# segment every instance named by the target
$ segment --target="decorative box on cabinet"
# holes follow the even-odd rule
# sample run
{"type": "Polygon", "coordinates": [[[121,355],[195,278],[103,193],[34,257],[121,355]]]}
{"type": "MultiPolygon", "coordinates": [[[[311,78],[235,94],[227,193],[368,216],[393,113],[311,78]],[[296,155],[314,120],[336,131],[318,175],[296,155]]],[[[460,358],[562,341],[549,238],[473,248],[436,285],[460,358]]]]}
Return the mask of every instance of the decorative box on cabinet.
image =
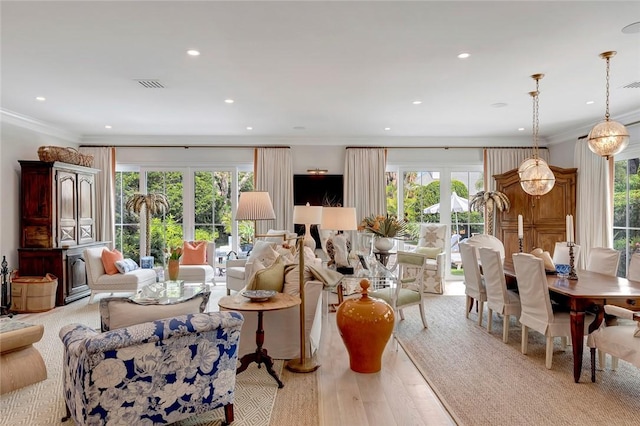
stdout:
{"type": "Polygon", "coordinates": [[[552,190],[539,198],[529,195],[522,190],[516,168],[500,175],[494,175],[496,182],[496,189],[506,194],[510,201],[511,206],[508,212],[498,212],[496,216],[495,236],[504,242],[505,249],[505,267],[513,269],[512,254],[519,251],[518,230],[518,215],[523,214],[523,250],[528,253],[535,248],[541,248],[552,253],[557,241],[566,241],[566,215],[571,214],[576,216],[577,169],[573,168],[566,169],[550,166],[557,180],[552,190]]]}
{"type": "Polygon", "coordinates": [[[97,242],[95,228],[95,208],[96,202],[95,177],[99,170],[60,162],[49,163],[38,161],[19,161],[21,169],[20,208],[20,226],[21,236],[19,254],[19,269],[21,275],[43,276],[47,273],[53,273],[58,279],[56,305],[62,305],[91,294],[87,284],[85,267],[82,252],[86,247],[97,246],[105,246],[106,242],[97,242]]]}

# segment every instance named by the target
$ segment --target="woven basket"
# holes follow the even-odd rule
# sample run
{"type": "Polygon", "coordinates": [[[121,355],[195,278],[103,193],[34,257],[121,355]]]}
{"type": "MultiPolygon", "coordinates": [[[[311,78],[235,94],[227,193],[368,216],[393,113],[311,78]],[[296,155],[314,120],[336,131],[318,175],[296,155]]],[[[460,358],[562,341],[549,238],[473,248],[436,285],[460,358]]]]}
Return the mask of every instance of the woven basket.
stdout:
{"type": "Polygon", "coordinates": [[[58,161],[66,163],[88,167],[92,167],[94,158],[92,155],[82,154],[75,149],[71,147],[47,146],[42,146],[38,148],[38,154],[40,161],[47,162],[53,162],[58,161]]]}

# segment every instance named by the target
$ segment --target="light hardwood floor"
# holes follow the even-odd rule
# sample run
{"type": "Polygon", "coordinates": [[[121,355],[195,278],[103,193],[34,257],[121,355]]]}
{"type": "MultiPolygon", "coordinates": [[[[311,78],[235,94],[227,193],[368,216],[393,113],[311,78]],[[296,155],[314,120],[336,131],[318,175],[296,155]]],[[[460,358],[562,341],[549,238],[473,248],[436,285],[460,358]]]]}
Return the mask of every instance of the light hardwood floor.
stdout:
{"type": "MultiPolygon", "coordinates": [[[[401,347],[391,338],[383,356],[383,364],[380,373],[366,374],[350,371],[348,354],[337,329],[335,313],[329,313],[324,309],[322,339],[317,358],[321,366],[318,370],[318,382],[320,426],[350,425],[358,426],[379,425],[451,425],[455,424],[432,390],[401,347]]],[[[452,282],[447,285],[447,294],[464,294],[462,283],[452,282]]]]}
{"type": "MultiPolygon", "coordinates": [[[[357,373],[350,370],[348,354],[336,326],[335,313],[328,313],[326,307],[327,292],[323,292],[324,299],[322,337],[317,359],[321,366],[317,371],[318,383],[320,426],[339,426],[343,425],[356,426],[383,425],[388,426],[399,425],[456,425],[420,373],[400,346],[391,338],[385,350],[382,369],[379,373],[367,374],[357,373]]],[[[217,311],[217,300],[224,295],[224,283],[219,281],[217,286],[213,288],[209,308],[217,311]]],[[[447,282],[446,294],[464,294],[463,282],[447,282]]]]}

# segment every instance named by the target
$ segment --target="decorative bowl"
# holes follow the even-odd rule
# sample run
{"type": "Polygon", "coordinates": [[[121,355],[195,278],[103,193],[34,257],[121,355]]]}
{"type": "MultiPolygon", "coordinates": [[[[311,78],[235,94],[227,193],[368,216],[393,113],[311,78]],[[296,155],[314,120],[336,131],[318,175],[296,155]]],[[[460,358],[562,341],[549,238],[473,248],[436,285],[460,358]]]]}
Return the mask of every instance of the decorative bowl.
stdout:
{"type": "Polygon", "coordinates": [[[561,277],[566,277],[569,275],[570,269],[570,265],[566,264],[556,264],[556,271],[558,276],[561,277]]]}
{"type": "Polygon", "coordinates": [[[272,290],[247,290],[240,293],[245,297],[249,298],[253,302],[263,302],[276,295],[277,292],[272,290]]]}

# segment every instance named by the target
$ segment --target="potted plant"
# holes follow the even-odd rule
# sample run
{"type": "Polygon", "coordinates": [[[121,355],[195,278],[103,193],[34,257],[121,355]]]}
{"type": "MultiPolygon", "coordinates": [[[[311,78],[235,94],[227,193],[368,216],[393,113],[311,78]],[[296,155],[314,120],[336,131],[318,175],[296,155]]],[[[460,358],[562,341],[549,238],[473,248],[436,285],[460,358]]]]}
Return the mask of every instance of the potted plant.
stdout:
{"type": "Polygon", "coordinates": [[[469,204],[470,209],[477,211],[484,210],[485,215],[485,219],[487,222],[487,234],[493,235],[493,224],[495,211],[508,211],[510,207],[510,202],[506,194],[499,191],[479,191],[472,199],[469,204]]]}
{"type": "Polygon", "coordinates": [[[168,260],[168,273],[170,281],[175,281],[178,279],[179,271],[179,260],[182,253],[182,247],[172,247],[167,250],[168,260]]]}
{"type": "Polygon", "coordinates": [[[139,214],[144,210],[145,214],[145,229],[146,241],[145,252],[140,256],[149,256],[151,251],[151,237],[150,233],[151,223],[151,215],[167,212],[169,208],[169,204],[166,195],[161,193],[151,193],[149,194],[135,193],[126,202],[125,206],[128,211],[139,214]]]}
{"type": "Polygon", "coordinates": [[[358,226],[358,231],[365,231],[373,233],[376,237],[375,246],[380,251],[385,252],[391,249],[394,244],[392,239],[396,237],[401,236],[405,233],[407,223],[393,215],[385,214],[387,215],[371,215],[364,218],[358,226]]]}

